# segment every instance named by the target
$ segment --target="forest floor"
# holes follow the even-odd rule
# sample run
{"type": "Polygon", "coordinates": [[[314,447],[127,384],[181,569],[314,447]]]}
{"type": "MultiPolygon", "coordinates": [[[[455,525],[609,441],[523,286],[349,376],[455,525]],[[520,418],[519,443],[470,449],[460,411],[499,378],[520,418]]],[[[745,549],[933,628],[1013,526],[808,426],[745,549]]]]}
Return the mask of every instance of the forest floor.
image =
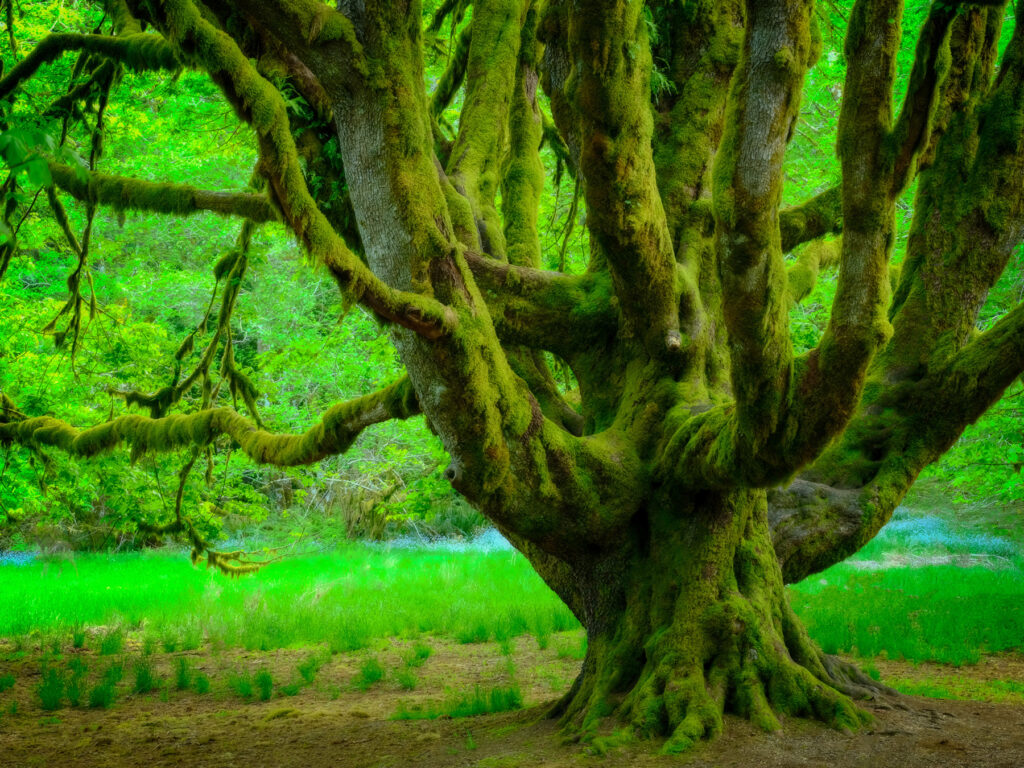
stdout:
{"type": "MultiPolygon", "coordinates": [[[[763,766],[767,768],[805,766],[896,768],[980,766],[1014,768],[1024,765],[1024,687],[1001,688],[1000,681],[1024,679],[1024,655],[985,656],[980,664],[961,667],[874,660],[883,680],[896,679],[949,694],[994,700],[966,701],[905,697],[906,709],[872,709],[876,723],[853,735],[790,719],[779,734],[766,734],[735,718],[728,718],[724,737],[683,757],[660,757],[656,742],[632,742],[599,755],[585,744],[563,743],[556,724],[544,716],[547,707],[576,675],[580,661],[565,651],[576,643],[576,633],[561,633],[542,650],[531,637],[499,643],[464,644],[432,638],[432,654],[411,668],[415,643],[394,641],[384,648],[326,656],[312,682],[283,691],[280,682],[297,679],[296,669],[310,654],[305,650],[152,653],[149,657],[157,687],[151,694],[121,692],[111,708],[65,707],[49,713],[40,709],[41,656],[0,646],[0,678],[10,674],[16,681],[4,698],[6,708],[0,719],[0,763],[4,768],[140,766],[313,766],[402,768],[406,766],[500,768],[600,766],[763,766]],[[443,710],[455,691],[499,689],[517,685],[526,709],[471,717],[395,720],[396,714],[443,710]],[[265,702],[255,693],[245,702],[234,688],[216,682],[208,693],[176,689],[172,682],[184,658],[191,674],[222,682],[239,670],[261,668],[279,682],[265,702]],[[370,683],[366,671],[370,657],[384,670],[381,679],[370,683]]],[[[84,650],[76,652],[93,670],[118,660],[84,650]]]]}

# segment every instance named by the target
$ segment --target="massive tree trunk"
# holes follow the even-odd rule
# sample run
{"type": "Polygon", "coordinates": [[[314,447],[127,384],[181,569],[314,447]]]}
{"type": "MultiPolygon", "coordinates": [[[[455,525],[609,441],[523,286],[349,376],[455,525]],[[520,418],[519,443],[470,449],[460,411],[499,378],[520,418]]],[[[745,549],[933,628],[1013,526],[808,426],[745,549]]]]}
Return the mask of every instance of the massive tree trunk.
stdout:
{"type": "Polygon", "coordinates": [[[588,646],[580,675],[553,712],[578,736],[591,737],[602,717],[613,715],[632,725],[638,734],[667,736],[666,751],[680,751],[721,732],[724,712],[745,716],[767,731],[779,729],[781,715],[811,717],[841,728],[854,728],[870,719],[846,694],[870,694],[866,678],[822,656],[787,603],[780,566],[772,548],[764,491],[736,491],[723,493],[697,493],[688,499],[653,497],[638,513],[617,547],[607,552],[582,554],[558,565],[526,548],[540,574],[567,600],[586,630],[588,646]]]}

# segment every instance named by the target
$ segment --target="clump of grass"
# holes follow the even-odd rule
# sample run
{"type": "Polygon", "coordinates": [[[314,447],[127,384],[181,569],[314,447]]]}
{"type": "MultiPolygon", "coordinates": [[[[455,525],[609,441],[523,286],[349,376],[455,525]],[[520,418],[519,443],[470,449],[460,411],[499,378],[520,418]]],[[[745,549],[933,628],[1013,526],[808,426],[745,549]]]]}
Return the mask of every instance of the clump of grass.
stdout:
{"type": "Polygon", "coordinates": [[[84,648],[86,635],[84,628],[80,626],[75,626],[72,631],[72,645],[74,649],[79,650],[84,648]]]}
{"type": "Polygon", "coordinates": [[[433,649],[428,645],[421,643],[417,643],[411,650],[404,655],[403,659],[408,667],[421,667],[433,653],[433,649]]]}
{"type": "Polygon", "coordinates": [[[271,698],[273,690],[273,678],[271,673],[268,669],[264,668],[258,671],[255,676],[255,684],[259,694],[260,701],[266,701],[271,698]]]}
{"type": "Polygon", "coordinates": [[[166,634],[161,639],[161,643],[165,653],[173,653],[177,650],[179,641],[177,635],[173,634],[166,634]]]}
{"type": "Polygon", "coordinates": [[[317,674],[323,665],[325,660],[319,655],[313,654],[298,664],[297,669],[303,680],[308,684],[312,684],[317,674]]]}
{"type": "Polygon", "coordinates": [[[102,682],[94,686],[90,691],[88,701],[89,707],[105,709],[109,708],[113,703],[115,696],[115,690],[114,686],[108,682],[102,682]]]}
{"type": "Polygon", "coordinates": [[[499,686],[485,690],[475,685],[473,692],[467,695],[451,697],[437,707],[415,708],[406,708],[403,703],[391,718],[398,720],[435,719],[441,717],[462,718],[521,709],[523,705],[522,695],[518,685],[513,684],[509,686],[499,686]]]}
{"type": "Polygon", "coordinates": [[[143,655],[148,656],[152,655],[156,651],[159,641],[157,637],[150,634],[148,634],[143,637],[141,650],[143,655]]]}
{"type": "Polygon", "coordinates": [[[175,670],[175,689],[179,691],[186,690],[191,686],[192,680],[192,670],[188,659],[180,656],[177,660],[175,670]]]}
{"type": "Polygon", "coordinates": [[[282,695],[289,696],[293,696],[297,695],[300,691],[302,686],[298,683],[289,683],[291,684],[284,685],[279,688],[282,695]]]}
{"type": "Polygon", "coordinates": [[[68,667],[71,673],[66,686],[66,693],[69,703],[72,707],[76,707],[80,706],[84,692],[84,680],[88,670],[87,664],[80,659],[74,658],[69,662],[68,667]]]}
{"type": "Polygon", "coordinates": [[[211,685],[208,677],[201,673],[196,673],[194,680],[194,688],[197,694],[203,695],[209,693],[211,685]]]}
{"type": "Polygon", "coordinates": [[[228,683],[230,689],[239,697],[247,701],[253,699],[254,691],[253,681],[249,673],[237,673],[229,676],[228,683]]]}
{"type": "Polygon", "coordinates": [[[556,651],[558,659],[572,659],[581,660],[586,657],[587,647],[587,639],[585,634],[582,634],[578,643],[560,644],[556,651]]]}
{"type": "Polygon", "coordinates": [[[385,672],[384,668],[375,657],[371,657],[364,662],[360,669],[359,673],[353,681],[353,686],[359,690],[365,691],[383,679],[385,672]]]}
{"type": "Polygon", "coordinates": [[[0,693],[1,693],[13,687],[16,681],[15,676],[11,674],[8,674],[0,676],[0,693]]]}
{"type": "Polygon", "coordinates": [[[102,682],[115,686],[122,680],[124,671],[124,666],[122,661],[116,661],[111,664],[104,673],[102,682]]]}
{"type": "Polygon", "coordinates": [[[156,689],[159,685],[159,679],[155,673],[151,663],[147,660],[143,659],[136,663],[134,667],[134,689],[136,693],[142,694],[146,694],[156,689]]]}
{"type": "Polygon", "coordinates": [[[408,668],[396,670],[394,674],[395,680],[402,690],[411,691],[415,689],[418,683],[417,676],[408,668]]]}
{"type": "Polygon", "coordinates": [[[116,628],[109,631],[102,636],[99,649],[100,655],[112,655],[120,653],[124,647],[125,635],[123,629],[116,628]]]}
{"type": "Polygon", "coordinates": [[[46,711],[54,711],[62,708],[65,689],[65,679],[63,673],[55,667],[43,667],[41,671],[42,679],[36,690],[39,697],[42,709],[46,711]]]}

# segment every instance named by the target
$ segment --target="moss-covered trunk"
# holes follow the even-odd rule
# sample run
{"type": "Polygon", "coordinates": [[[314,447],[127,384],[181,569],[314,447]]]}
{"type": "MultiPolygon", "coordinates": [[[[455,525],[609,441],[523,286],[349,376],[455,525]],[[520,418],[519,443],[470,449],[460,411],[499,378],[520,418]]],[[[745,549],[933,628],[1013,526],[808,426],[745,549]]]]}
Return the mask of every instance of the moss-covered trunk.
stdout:
{"type": "Polygon", "coordinates": [[[838,727],[854,727],[868,718],[842,691],[854,691],[849,679],[816,649],[786,602],[781,572],[770,541],[764,492],[702,493],[684,500],[653,499],[646,514],[637,517],[623,546],[615,552],[569,564],[569,578],[543,558],[535,558],[538,569],[570,603],[587,630],[588,651],[579,677],[554,711],[570,731],[588,738],[604,716],[616,716],[640,735],[667,735],[666,751],[680,751],[721,732],[724,712],[745,716],[768,731],[780,728],[779,715],[811,717],[838,727]]]}

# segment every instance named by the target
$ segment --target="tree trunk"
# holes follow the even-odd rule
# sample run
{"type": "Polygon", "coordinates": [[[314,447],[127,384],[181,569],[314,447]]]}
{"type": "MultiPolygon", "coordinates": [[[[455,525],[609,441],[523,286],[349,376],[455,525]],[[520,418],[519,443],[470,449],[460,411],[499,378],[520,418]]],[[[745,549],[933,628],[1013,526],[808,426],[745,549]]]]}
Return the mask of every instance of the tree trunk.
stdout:
{"type": "Polygon", "coordinates": [[[720,732],[725,711],[745,717],[768,731],[780,728],[779,714],[811,717],[840,728],[854,728],[871,719],[845,695],[863,693],[870,681],[850,667],[823,656],[811,641],[786,601],[781,571],[770,542],[764,491],[738,491],[700,494],[680,502],[653,498],[646,515],[639,515],[620,551],[569,565],[569,579],[552,571],[550,560],[527,552],[542,574],[561,595],[570,590],[569,602],[587,631],[588,649],[581,673],[554,713],[570,731],[585,739],[593,735],[600,718],[611,715],[631,724],[638,735],[668,735],[665,752],[678,752],[720,732]]]}

